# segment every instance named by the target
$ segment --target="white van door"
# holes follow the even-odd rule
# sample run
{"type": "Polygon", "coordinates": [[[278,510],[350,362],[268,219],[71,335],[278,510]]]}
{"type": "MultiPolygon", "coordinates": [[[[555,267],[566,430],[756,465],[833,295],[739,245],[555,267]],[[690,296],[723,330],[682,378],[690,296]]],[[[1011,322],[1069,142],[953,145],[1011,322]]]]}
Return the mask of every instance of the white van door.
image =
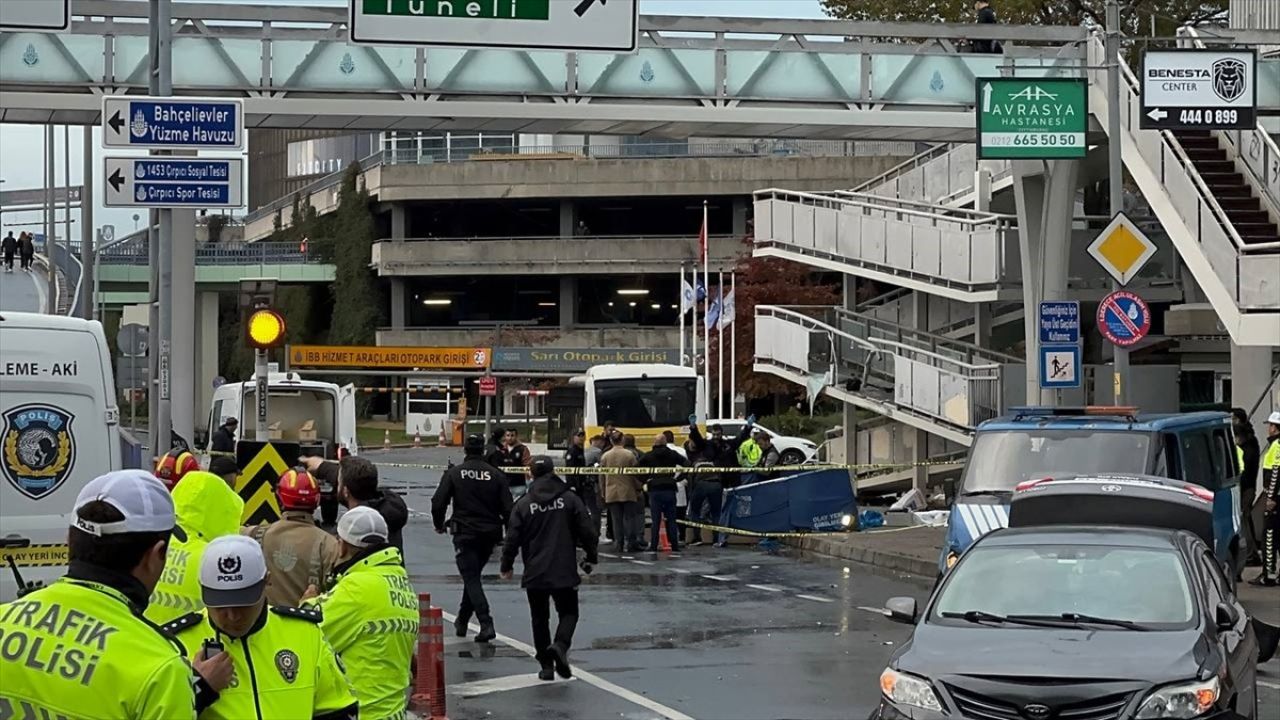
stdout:
{"type": "Polygon", "coordinates": [[[337,430],[338,442],[346,447],[348,452],[353,455],[359,454],[357,435],[356,419],[355,387],[352,383],[339,388],[338,396],[339,396],[337,424],[337,430]]]}

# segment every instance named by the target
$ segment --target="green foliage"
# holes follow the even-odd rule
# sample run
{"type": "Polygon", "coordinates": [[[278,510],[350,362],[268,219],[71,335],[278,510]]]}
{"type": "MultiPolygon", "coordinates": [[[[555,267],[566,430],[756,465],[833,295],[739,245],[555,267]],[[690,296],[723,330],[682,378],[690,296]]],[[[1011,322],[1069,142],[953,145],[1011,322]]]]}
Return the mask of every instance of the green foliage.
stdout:
{"type": "Polygon", "coordinates": [[[819,414],[810,417],[807,411],[802,412],[793,407],[789,407],[786,411],[776,415],[760,418],[760,423],[777,433],[788,436],[802,437],[819,444],[825,441],[825,432],[842,423],[842,414],[838,412],[819,414]]]}
{"type": "Polygon", "coordinates": [[[215,214],[207,217],[206,224],[209,243],[217,243],[221,241],[222,232],[229,222],[228,216],[223,214],[215,214]]]}
{"type": "Polygon", "coordinates": [[[370,210],[368,192],[359,182],[360,166],[354,162],[348,169],[341,186],[338,205],[327,241],[317,244],[329,246],[335,268],[335,281],[332,287],[334,310],[329,332],[329,343],[336,345],[374,345],[377,328],[382,322],[382,307],[378,285],[370,264],[375,234],[374,220],[370,210]]]}
{"type": "MultiPolygon", "coordinates": [[[[835,18],[857,20],[948,22],[972,22],[974,18],[973,2],[966,0],[822,0],[824,10],[835,18]]],[[[1228,0],[1121,0],[1121,26],[1126,34],[1132,36],[1151,36],[1154,18],[1155,36],[1168,37],[1182,24],[1199,22],[1216,16],[1227,9],[1228,0]]],[[[1000,22],[1006,24],[1077,25],[1087,21],[1101,26],[1105,25],[1105,0],[994,0],[992,5],[1000,22]]]]}

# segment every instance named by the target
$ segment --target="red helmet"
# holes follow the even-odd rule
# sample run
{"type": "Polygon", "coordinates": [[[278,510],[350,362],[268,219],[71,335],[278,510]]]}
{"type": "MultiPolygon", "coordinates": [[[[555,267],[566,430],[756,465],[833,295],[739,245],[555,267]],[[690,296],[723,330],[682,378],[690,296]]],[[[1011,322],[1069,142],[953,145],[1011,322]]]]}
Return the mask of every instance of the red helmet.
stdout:
{"type": "Polygon", "coordinates": [[[320,498],[319,485],[313,476],[304,468],[299,466],[289,470],[280,476],[276,489],[280,502],[282,510],[297,510],[312,511],[318,506],[320,498]]]}
{"type": "Polygon", "coordinates": [[[200,470],[198,461],[190,452],[174,449],[161,458],[157,463],[154,475],[164,483],[169,490],[173,489],[187,473],[200,470]]]}

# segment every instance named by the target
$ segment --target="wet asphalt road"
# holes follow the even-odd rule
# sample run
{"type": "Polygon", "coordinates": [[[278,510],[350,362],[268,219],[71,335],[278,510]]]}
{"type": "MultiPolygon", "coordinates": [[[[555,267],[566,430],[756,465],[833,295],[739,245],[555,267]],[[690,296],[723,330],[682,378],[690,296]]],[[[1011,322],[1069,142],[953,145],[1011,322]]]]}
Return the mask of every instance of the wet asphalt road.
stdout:
{"type": "Polygon", "coordinates": [[[18,269],[16,259],[14,272],[9,273],[0,268],[0,310],[27,312],[42,312],[44,281],[32,273],[22,271],[18,269]]]}
{"type": "MultiPolygon", "coordinates": [[[[462,591],[449,538],[434,534],[427,511],[440,471],[382,467],[384,483],[403,492],[414,514],[405,533],[406,557],[414,585],[447,612],[445,661],[450,718],[535,718],[574,720],[668,718],[675,720],[810,720],[867,717],[879,699],[878,676],[896,647],[908,638],[911,630],[871,612],[892,595],[911,595],[923,602],[931,585],[926,579],[813,557],[767,553],[748,545],[724,549],[692,548],[676,557],[665,554],[607,557],[579,589],[582,614],[571,657],[578,676],[570,681],[541,682],[536,680],[526,599],[519,587],[519,563],[514,581],[499,580],[496,556],[486,569],[485,582],[500,638],[488,646],[453,637],[451,620],[462,591]]],[[[1280,659],[1260,668],[1261,719],[1280,719],[1280,659]]],[[[448,450],[372,452],[373,461],[441,463],[448,450]]]]}

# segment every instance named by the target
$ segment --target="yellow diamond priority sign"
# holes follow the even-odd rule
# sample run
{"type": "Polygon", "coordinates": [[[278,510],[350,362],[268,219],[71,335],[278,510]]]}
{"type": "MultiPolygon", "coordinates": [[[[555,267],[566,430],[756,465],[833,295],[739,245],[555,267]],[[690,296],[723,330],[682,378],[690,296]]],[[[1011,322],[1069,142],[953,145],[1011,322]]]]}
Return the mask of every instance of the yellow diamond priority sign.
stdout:
{"type": "Polygon", "coordinates": [[[1131,281],[1156,251],[1156,245],[1123,213],[1119,213],[1088,247],[1089,254],[1122,286],[1131,281]]]}

